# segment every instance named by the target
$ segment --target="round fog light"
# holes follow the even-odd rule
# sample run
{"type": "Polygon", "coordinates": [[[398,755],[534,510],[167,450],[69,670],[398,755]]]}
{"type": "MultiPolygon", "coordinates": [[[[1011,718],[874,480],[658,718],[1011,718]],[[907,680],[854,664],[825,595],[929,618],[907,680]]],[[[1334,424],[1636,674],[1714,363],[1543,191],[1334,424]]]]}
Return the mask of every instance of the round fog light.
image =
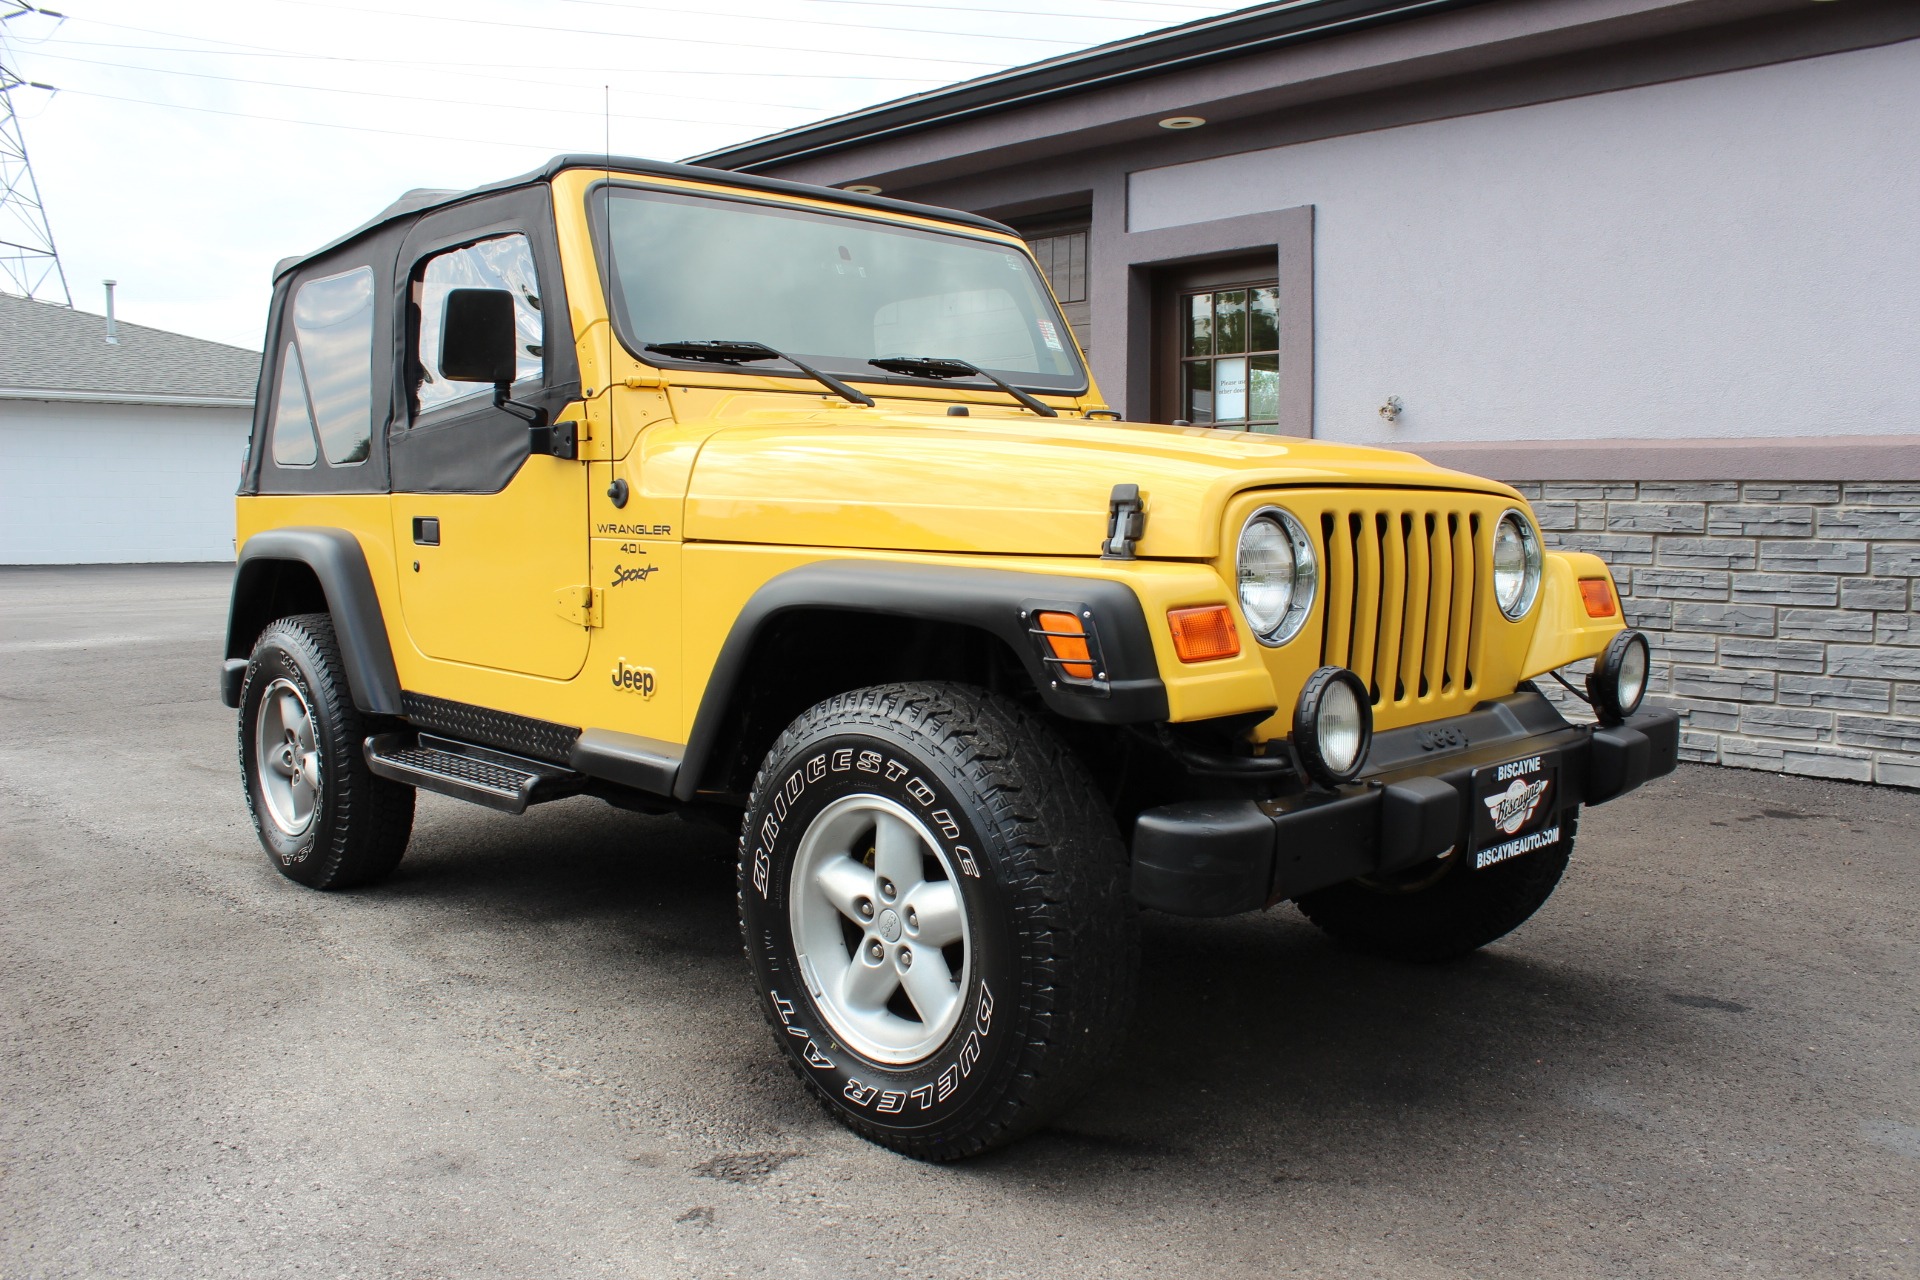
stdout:
{"type": "Polygon", "coordinates": [[[1589,697],[1602,723],[1615,726],[1637,710],[1646,692],[1650,670],[1650,645],[1643,633],[1629,629],[1614,636],[1586,681],[1589,697]]]}
{"type": "Polygon", "coordinates": [[[1352,780],[1364,766],[1372,734],[1371,706],[1367,687],[1354,672],[1341,667],[1327,666],[1316,670],[1304,684],[1293,718],[1293,743],[1303,766],[1314,780],[1329,788],[1352,780]]]}

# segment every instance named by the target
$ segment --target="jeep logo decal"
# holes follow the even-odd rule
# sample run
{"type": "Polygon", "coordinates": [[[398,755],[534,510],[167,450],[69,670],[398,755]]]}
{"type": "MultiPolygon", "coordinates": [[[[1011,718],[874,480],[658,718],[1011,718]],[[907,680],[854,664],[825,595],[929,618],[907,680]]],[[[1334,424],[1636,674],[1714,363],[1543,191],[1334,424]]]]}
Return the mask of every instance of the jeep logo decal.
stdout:
{"type": "Polygon", "coordinates": [[[618,660],[611,674],[611,682],[615,688],[639,693],[643,699],[650,699],[656,691],[656,674],[651,668],[629,666],[623,656],[618,660]]]}

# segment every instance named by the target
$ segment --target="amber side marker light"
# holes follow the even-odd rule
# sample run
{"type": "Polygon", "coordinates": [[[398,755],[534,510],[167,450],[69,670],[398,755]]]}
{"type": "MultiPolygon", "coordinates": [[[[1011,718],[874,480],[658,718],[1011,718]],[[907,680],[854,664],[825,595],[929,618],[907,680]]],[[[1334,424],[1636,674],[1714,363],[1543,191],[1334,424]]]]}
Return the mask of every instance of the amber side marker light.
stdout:
{"type": "Polygon", "coordinates": [[[1053,611],[1039,611],[1035,617],[1052,655],[1060,660],[1062,673],[1073,679],[1091,680],[1096,676],[1083,621],[1072,613],[1053,611]]]}
{"type": "Polygon", "coordinates": [[[1228,607],[1224,604],[1169,610],[1168,619],[1176,652],[1182,662],[1190,663],[1234,657],[1240,653],[1240,642],[1228,607]]]}
{"type": "Polygon", "coordinates": [[[1586,611],[1592,618],[1612,617],[1618,612],[1610,580],[1602,578],[1586,578],[1578,581],[1586,611]]]}

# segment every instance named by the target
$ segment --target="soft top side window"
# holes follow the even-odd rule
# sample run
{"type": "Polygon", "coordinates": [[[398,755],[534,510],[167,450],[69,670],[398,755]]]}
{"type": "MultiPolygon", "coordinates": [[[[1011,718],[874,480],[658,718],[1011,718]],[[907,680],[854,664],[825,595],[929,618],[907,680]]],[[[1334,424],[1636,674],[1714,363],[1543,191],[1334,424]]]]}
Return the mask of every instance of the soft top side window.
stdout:
{"type": "Polygon", "coordinates": [[[300,366],[322,451],[328,463],[335,466],[363,463],[370,454],[373,401],[374,272],[364,266],[338,274],[304,281],[294,296],[292,318],[300,366]]]}
{"type": "Polygon", "coordinates": [[[294,344],[290,342],[285,346],[277,381],[278,388],[270,426],[271,456],[277,466],[312,466],[317,456],[314,429],[298,352],[294,344]]]}
{"type": "Polygon", "coordinates": [[[468,399],[490,395],[492,389],[478,384],[448,380],[440,371],[440,339],[445,296],[454,288],[503,288],[513,294],[520,347],[515,382],[544,376],[542,303],[533,253],[527,235],[514,233],[489,238],[431,256],[415,274],[412,290],[419,317],[413,402],[416,416],[468,399]]]}

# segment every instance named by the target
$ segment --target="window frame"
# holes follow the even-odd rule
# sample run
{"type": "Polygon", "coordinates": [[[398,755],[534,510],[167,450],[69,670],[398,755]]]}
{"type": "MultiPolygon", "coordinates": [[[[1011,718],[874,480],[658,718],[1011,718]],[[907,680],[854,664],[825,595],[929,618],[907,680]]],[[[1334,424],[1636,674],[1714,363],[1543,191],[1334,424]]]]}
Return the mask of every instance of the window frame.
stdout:
{"type": "Polygon", "coordinates": [[[413,282],[429,261],[443,252],[507,234],[525,234],[531,248],[542,307],[542,374],[513,383],[512,398],[556,415],[581,396],[578,360],[558,244],[551,186],[543,182],[474,196],[424,213],[406,223],[392,271],[396,311],[393,330],[396,345],[388,437],[393,492],[491,494],[505,488],[532,454],[527,422],[493,405],[490,397],[463,397],[416,415],[412,391],[417,365],[420,311],[411,298],[413,282]]]}
{"type": "MultiPolygon", "coordinates": [[[[1276,275],[1262,278],[1180,286],[1172,290],[1173,313],[1167,322],[1172,331],[1173,350],[1172,395],[1176,419],[1186,412],[1187,369],[1202,362],[1216,366],[1221,359],[1241,358],[1247,361],[1247,409],[1252,410],[1252,361],[1256,356],[1273,355],[1277,369],[1283,364],[1284,341],[1279,320],[1279,281],[1276,275]],[[1192,298],[1241,291],[1249,295],[1246,350],[1222,354],[1216,350],[1201,356],[1186,353],[1187,309],[1192,298]],[[1275,347],[1254,349],[1251,332],[1251,294],[1257,289],[1271,289],[1275,295],[1275,347]]],[[[1226,421],[1192,422],[1194,426],[1260,434],[1281,434],[1282,408],[1277,396],[1274,417],[1255,419],[1250,412],[1245,417],[1226,421]],[[1271,425],[1272,431],[1258,430],[1271,425]]],[[[1217,348],[1217,322],[1212,337],[1217,348]]]]}
{"type": "MultiPolygon", "coordinates": [[[[246,473],[239,494],[355,494],[387,492],[389,475],[388,439],[394,366],[391,350],[383,350],[396,315],[391,283],[393,255],[402,231],[385,226],[355,238],[318,257],[306,261],[276,280],[262,356],[262,373],[256,394],[246,473]],[[272,455],[273,416],[279,398],[286,347],[297,344],[292,310],[300,287],[309,281],[343,274],[365,268],[373,273],[373,309],[369,435],[367,457],[337,464],[327,461],[308,389],[308,408],[317,456],[311,464],[280,464],[272,455]]],[[[303,380],[309,379],[302,356],[303,380]]]]}
{"type": "Polygon", "coordinates": [[[429,263],[438,258],[487,241],[516,235],[527,241],[539,289],[542,338],[541,370],[538,375],[517,378],[512,385],[515,398],[548,384],[551,345],[548,318],[548,272],[543,266],[532,236],[525,228],[516,227],[468,236],[418,257],[408,264],[402,286],[406,300],[402,342],[403,376],[397,388],[405,406],[404,427],[411,431],[470,414],[477,408],[493,409],[490,401],[482,405],[477,398],[490,392],[491,388],[471,392],[423,411],[418,408],[416,392],[425,371],[419,357],[425,317],[411,295],[413,286],[421,280],[429,263]]]}

